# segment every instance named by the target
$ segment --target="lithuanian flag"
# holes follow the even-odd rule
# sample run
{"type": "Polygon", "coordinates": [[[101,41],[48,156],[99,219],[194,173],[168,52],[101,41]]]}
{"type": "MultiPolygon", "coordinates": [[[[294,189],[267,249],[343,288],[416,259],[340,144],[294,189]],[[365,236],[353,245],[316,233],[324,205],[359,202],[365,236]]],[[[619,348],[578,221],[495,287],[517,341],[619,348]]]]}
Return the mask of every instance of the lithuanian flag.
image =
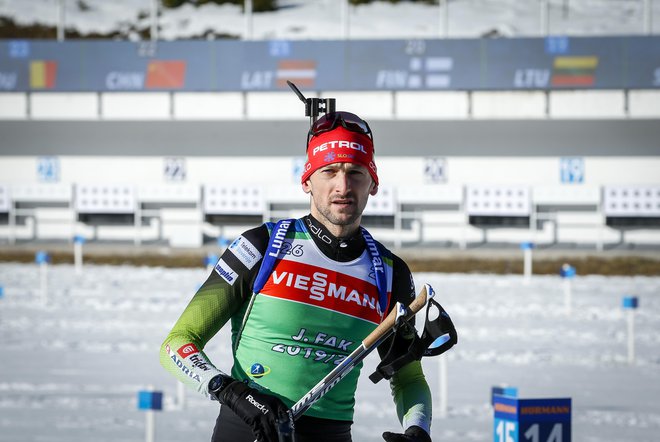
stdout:
{"type": "Polygon", "coordinates": [[[55,87],[57,70],[57,62],[55,61],[34,60],[30,62],[30,87],[33,89],[51,89],[55,87]]]}
{"type": "Polygon", "coordinates": [[[595,79],[595,73],[599,60],[597,56],[559,56],[554,58],[552,80],[552,86],[593,86],[595,79]]]}

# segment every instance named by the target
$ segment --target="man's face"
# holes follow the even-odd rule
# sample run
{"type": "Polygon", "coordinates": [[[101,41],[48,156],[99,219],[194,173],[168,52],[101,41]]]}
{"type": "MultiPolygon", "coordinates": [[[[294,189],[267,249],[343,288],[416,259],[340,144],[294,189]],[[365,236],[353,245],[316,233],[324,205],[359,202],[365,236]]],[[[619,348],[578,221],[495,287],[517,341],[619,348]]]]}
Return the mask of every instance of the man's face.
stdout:
{"type": "Polygon", "coordinates": [[[328,227],[327,222],[338,227],[359,225],[362,213],[367,203],[369,195],[376,195],[377,187],[374,183],[367,169],[363,166],[351,163],[333,163],[316,170],[303,185],[303,190],[312,195],[312,215],[328,227]]]}

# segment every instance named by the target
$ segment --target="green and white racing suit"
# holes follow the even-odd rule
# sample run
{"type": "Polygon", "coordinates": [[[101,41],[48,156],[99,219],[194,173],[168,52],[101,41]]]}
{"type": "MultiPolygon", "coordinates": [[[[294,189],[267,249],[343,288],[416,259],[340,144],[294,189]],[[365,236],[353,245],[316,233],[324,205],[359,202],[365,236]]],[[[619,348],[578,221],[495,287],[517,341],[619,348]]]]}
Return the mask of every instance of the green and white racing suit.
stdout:
{"type": "MultiPolygon", "coordinates": [[[[245,232],[228,247],[205,282],[196,293],[162,345],[160,359],[163,366],[185,384],[206,395],[208,381],[220,372],[203,351],[207,343],[227,322],[231,321],[233,363],[231,376],[280,399],[290,407],[357,347],[365,336],[375,328],[398,301],[409,304],[416,295],[411,273],[405,263],[379,243],[367,243],[361,232],[349,238],[337,239],[320,223],[309,215],[296,221],[284,232],[272,232],[276,225],[269,223],[245,232]],[[269,241],[273,234],[278,248],[273,267],[259,272],[265,256],[271,252],[269,241]],[[384,276],[380,285],[375,281],[380,265],[384,276]],[[369,244],[378,248],[376,262],[369,244]]],[[[390,382],[397,413],[405,429],[415,424],[430,433],[431,411],[431,395],[419,361],[414,361],[397,372],[390,382]]],[[[360,364],[306,412],[308,416],[339,421],[352,421],[360,364]]],[[[386,342],[378,349],[382,357],[390,344],[386,342]]]]}

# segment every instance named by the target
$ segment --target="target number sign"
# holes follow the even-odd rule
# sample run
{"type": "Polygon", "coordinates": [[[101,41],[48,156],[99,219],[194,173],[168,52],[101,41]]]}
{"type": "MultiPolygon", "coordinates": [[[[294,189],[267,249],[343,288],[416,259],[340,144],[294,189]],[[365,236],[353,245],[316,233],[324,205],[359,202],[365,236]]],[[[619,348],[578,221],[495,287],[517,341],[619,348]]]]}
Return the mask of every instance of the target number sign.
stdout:
{"type": "Polygon", "coordinates": [[[496,396],[493,401],[494,411],[494,425],[493,430],[494,442],[571,442],[571,398],[545,399],[520,399],[502,396],[496,396]]]}

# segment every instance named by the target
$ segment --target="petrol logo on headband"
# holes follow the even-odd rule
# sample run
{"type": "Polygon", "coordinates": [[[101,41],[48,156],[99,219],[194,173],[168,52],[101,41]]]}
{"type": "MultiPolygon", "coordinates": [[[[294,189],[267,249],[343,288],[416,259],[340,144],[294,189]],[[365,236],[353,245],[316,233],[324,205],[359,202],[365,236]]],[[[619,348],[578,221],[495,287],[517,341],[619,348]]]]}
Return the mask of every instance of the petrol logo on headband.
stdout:
{"type": "Polygon", "coordinates": [[[350,149],[358,151],[368,155],[368,153],[365,148],[362,144],[355,142],[344,141],[338,140],[327,142],[315,147],[312,152],[312,155],[315,156],[318,152],[322,152],[328,149],[336,149],[334,148],[343,149],[350,149]]]}

